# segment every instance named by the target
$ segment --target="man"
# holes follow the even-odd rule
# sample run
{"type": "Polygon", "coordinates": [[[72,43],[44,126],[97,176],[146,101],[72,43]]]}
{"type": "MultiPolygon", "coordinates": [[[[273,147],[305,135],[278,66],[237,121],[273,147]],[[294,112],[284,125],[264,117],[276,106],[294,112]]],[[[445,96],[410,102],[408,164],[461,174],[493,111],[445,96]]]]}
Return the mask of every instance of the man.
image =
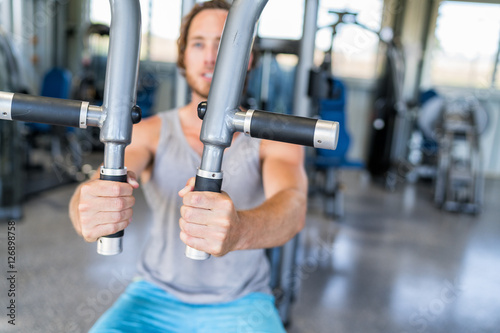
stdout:
{"type": "Polygon", "coordinates": [[[129,171],[128,184],[93,179],[79,186],[70,202],[70,215],[76,231],[87,241],[92,242],[102,236],[114,233],[127,227],[131,220],[134,201],[133,190],[139,187],[136,176],[140,177],[145,195],[153,213],[154,220],[150,238],[138,267],[139,279],[131,284],[114,305],[99,319],[90,332],[284,332],[269,289],[269,267],[263,249],[283,245],[301,230],[305,221],[307,182],[303,166],[303,151],[301,147],[277,142],[256,140],[242,135],[235,135],[231,147],[226,150],[223,167],[224,173],[223,193],[193,192],[195,170],[200,164],[203,145],[199,139],[202,122],[197,115],[197,105],[208,97],[221,34],[230,6],[222,0],[197,4],[184,19],[179,40],[179,67],[183,72],[192,91],[190,103],[184,107],[151,117],[134,126],[132,144],[126,148],[125,163],[129,171]],[[213,255],[207,261],[196,261],[184,257],[185,244],[213,255]]]}

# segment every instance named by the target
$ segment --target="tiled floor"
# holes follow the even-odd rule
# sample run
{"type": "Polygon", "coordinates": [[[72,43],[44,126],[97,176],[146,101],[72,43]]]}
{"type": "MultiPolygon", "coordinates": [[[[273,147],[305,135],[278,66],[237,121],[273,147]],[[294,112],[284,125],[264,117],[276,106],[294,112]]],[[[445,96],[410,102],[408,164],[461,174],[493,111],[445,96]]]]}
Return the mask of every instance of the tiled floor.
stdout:
{"type": "MultiPolygon", "coordinates": [[[[327,332],[342,333],[500,333],[500,181],[487,181],[484,212],[477,217],[443,212],[432,206],[430,185],[401,186],[394,192],[389,192],[370,182],[363,173],[345,172],[343,176],[345,187],[345,217],[341,222],[323,218],[320,198],[311,198],[307,227],[302,234],[302,262],[295,276],[301,284],[301,290],[292,311],[291,333],[327,332]]],[[[16,327],[7,323],[8,288],[7,273],[7,223],[0,223],[0,309],[0,332],[86,332],[95,320],[116,298],[133,276],[135,264],[147,233],[149,213],[139,192],[134,223],[126,230],[124,253],[113,258],[96,255],[95,244],[84,243],[74,232],[67,216],[67,204],[75,185],[67,185],[45,193],[25,203],[23,221],[16,221],[16,327]]]]}

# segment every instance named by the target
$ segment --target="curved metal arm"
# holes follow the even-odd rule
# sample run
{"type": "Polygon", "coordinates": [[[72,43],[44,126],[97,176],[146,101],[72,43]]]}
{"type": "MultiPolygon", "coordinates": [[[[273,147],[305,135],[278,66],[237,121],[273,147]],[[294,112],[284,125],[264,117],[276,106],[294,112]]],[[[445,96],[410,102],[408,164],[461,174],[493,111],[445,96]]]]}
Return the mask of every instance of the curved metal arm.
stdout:
{"type": "MultiPolygon", "coordinates": [[[[100,140],[105,144],[104,163],[101,172],[101,179],[119,181],[126,180],[126,170],[124,166],[124,149],[131,142],[132,128],[131,110],[135,107],[139,59],[141,24],[141,14],[139,0],[110,0],[111,12],[110,42],[107,63],[104,96],[102,108],[105,116],[100,135],[100,140]]],[[[116,234],[104,237],[98,238],[98,253],[105,255],[113,255],[122,252],[122,241],[123,230],[116,234]]]]}
{"type": "MultiPolygon", "coordinates": [[[[234,132],[233,126],[228,123],[238,108],[250,55],[256,24],[268,0],[235,0],[230,8],[222,36],[210,91],[208,98],[208,106],[203,121],[200,138],[204,145],[204,149],[195,187],[197,191],[212,191],[219,192],[222,181],[221,165],[224,149],[230,146],[234,132]],[[213,179],[204,177],[205,174],[210,175],[217,175],[213,179]]],[[[186,256],[192,259],[199,260],[208,259],[209,255],[197,250],[187,247],[186,256]]]]}

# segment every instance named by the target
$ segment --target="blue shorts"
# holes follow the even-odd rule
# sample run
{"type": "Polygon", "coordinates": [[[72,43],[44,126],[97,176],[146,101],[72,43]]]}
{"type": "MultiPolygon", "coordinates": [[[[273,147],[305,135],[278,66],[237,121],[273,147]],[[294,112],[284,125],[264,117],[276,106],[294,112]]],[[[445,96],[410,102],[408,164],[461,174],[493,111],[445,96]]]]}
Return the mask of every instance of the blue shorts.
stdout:
{"type": "Polygon", "coordinates": [[[277,311],[274,305],[274,296],[262,293],[253,293],[231,302],[216,304],[190,304],[182,302],[162,289],[147,281],[141,280],[131,283],[111,308],[107,310],[91,329],[88,333],[121,333],[128,332],[153,333],[157,332],[199,333],[286,333],[284,329],[277,311]]]}

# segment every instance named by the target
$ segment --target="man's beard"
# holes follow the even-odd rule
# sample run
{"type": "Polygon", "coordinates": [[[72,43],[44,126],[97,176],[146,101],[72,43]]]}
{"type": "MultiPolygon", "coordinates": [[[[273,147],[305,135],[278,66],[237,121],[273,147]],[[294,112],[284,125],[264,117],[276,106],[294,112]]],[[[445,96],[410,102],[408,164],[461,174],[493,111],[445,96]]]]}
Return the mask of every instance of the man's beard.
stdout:
{"type": "Polygon", "coordinates": [[[209,91],[210,87],[207,89],[203,89],[203,87],[198,87],[197,85],[197,81],[190,76],[190,75],[186,73],[186,80],[188,84],[188,85],[192,91],[193,92],[202,98],[202,99],[207,100],[208,98],[209,91]]]}

